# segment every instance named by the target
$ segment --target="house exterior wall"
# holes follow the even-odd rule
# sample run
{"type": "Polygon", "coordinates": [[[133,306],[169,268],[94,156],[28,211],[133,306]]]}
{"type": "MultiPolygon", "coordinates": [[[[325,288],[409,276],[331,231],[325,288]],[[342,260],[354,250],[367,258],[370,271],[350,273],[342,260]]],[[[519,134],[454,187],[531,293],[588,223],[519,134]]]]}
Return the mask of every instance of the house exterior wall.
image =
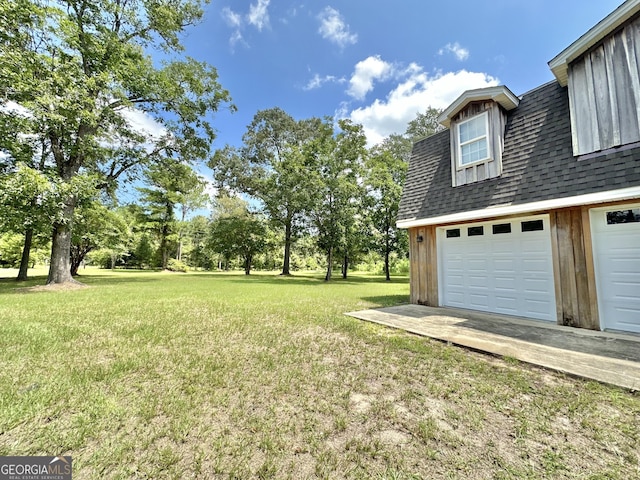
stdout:
{"type": "MultiPolygon", "coordinates": [[[[534,213],[550,215],[553,264],[556,300],[557,324],[561,325],[594,330],[602,329],[599,317],[589,210],[593,208],[627,203],[616,202],[607,204],[594,204],[534,213]]],[[[416,227],[409,229],[410,251],[410,303],[432,306],[441,306],[438,296],[438,249],[436,232],[438,228],[453,226],[457,224],[416,227]]],[[[480,222],[499,219],[491,218],[478,220],[480,222]]],[[[468,220],[459,224],[468,224],[468,220]]]]}
{"type": "Polygon", "coordinates": [[[574,155],[580,155],[640,141],[640,15],[637,16],[597,46],[575,61],[569,67],[569,96],[571,107],[572,134],[574,155]]]}
{"type": "Polygon", "coordinates": [[[589,206],[578,207],[555,210],[550,213],[555,286],[558,317],[558,324],[589,329],[600,330],[598,315],[597,300],[589,219],[589,206]]]}
{"type": "Polygon", "coordinates": [[[436,240],[436,227],[432,226],[426,226],[409,229],[410,271],[410,303],[432,306],[439,306],[438,293],[437,249],[436,240]]]}

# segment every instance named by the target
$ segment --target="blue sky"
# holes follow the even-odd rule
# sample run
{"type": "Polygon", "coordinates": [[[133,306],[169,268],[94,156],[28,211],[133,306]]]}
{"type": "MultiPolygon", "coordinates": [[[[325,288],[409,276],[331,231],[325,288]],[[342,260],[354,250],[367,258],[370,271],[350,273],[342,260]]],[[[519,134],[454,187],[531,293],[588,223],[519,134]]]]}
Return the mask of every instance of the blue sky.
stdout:
{"type": "Polygon", "coordinates": [[[229,90],[238,111],[233,114],[224,109],[216,114],[215,123],[218,133],[214,148],[221,148],[226,144],[239,146],[246,127],[258,110],[279,106],[297,119],[329,115],[363,124],[371,145],[392,133],[403,133],[408,121],[429,106],[444,108],[466,89],[503,84],[519,95],[553,79],[547,62],[621,4],[622,0],[469,0],[437,2],[422,0],[347,0],[302,2],[297,0],[214,0],[207,6],[203,23],[189,28],[183,40],[188,55],[208,62],[218,69],[221,83],[229,90]]]}

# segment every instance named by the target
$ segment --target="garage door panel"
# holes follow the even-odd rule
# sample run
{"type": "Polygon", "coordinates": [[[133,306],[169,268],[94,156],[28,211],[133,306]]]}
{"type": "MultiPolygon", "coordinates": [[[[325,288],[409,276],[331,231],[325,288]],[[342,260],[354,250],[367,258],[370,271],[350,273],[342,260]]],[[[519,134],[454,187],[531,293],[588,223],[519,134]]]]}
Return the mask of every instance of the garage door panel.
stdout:
{"type": "Polygon", "coordinates": [[[521,232],[520,219],[508,221],[479,223],[459,226],[461,237],[447,239],[442,230],[438,246],[441,265],[441,284],[443,304],[492,312],[523,316],[555,321],[555,295],[551,255],[551,247],[548,217],[544,217],[544,231],[521,232]],[[492,234],[494,223],[511,223],[511,233],[492,234]],[[484,235],[468,236],[468,227],[483,226],[484,235]],[[455,282],[450,281],[452,277],[456,278],[455,282]]]}
{"type": "Polygon", "coordinates": [[[488,295],[472,294],[469,295],[469,303],[472,308],[482,310],[486,310],[489,306],[488,295]]]}
{"type": "Polygon", "coordinates": [[[598,302],[601,325],[604,328],[623,330],[640,333],[640,222],[618,223],[608,224],[606,213],[640,208],[640,204],[596,209],[591,209],[591,221],[593,241],[593,248],[598,302]]]}
{"type": "Polygon", "coordinates": [[[469,276],[469,286],[472,287],[486,288],[485,286],[487,285],[488,281],[487,277],[485,276],[469,276]]]}
{"type": "Polygon", "coordinates": [[[604,255],[601,259],[602,262],[608,264],[607,266],[611,271],[612,275],[624,274],[627,273],[633,275],[637,275],[640,270],[640,253],[637,258],[630,257],[608,256],[604,255]]]}
{"type": "Polygon", "coordinates": [[[551,292],[548,283],[546,279],[538,279],[525,278],[523,281],[524,291],[529,295],[534,295],[538,294],[547,297],[551,292]]]}
{"type": "Polygon", "coordinates": [[[528,255],[546,255],[547,251],[544,244],[545,238],[539,236],[535,239],[522,240],[522,252],[528,255]]]}

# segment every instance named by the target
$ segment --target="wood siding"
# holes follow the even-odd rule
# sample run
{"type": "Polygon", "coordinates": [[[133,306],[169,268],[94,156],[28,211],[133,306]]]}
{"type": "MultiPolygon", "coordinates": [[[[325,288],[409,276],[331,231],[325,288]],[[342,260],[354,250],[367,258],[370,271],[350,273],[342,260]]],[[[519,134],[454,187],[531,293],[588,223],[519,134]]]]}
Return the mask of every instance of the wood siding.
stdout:
{"type": "Polygon", "coordinates": [[[504,133],[506,121],[506,114],[500,106],[494,101],[485,101],[481,102],[472,102],[452,119],[451,130],[452,186],[458,186],[468,184],[499,176],[502,172],[502,155],[504,148],[504,133]],[[463,121],[480,114],[487,111],[489,124],[488,138],[490,153],[490,158],[483,162],[465,166],[458,166],[458,146],[459,142],[457,125],[463,121]]]}
{"type": "Polygon", "coordinates": [[[409,229],[410,251],[410,302],[414,304],[419,304],[433,306],[438,306],[438,283],[437,260],[436,232],[434,227],[418,227],[409,229]],[[418,241],[418,237],[422,237],[422,241],[418,241]]]}
{"type": "Polygon", "coordinates": [[[580,155],[640,141],[640,16],[637,16],[618,31],[569,66],[569,94],[574,155],[580,155]]]}
{"type": "Polygon", "coordinates": [[[551,213],[552,241],[555,245],[554,252],[554,266],[556,282],[556,292],[557,310],[559,315],[558,323],[562,325],[598,330],[600,329],[597,307],[593,261],[588,209],[578,207],[558,210],[551,213]]]}

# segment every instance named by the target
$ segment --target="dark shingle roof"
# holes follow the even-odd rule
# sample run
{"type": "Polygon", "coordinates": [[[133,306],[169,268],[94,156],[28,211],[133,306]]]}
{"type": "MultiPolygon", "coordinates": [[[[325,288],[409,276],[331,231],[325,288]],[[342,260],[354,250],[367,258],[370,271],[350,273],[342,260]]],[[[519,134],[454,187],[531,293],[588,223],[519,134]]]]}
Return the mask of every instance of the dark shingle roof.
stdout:
{"type": "Polygon", "coordinates": [[[450,131],[446,130],[418,142],[414,146],[400,205],[398,220],[423,219],[501,205],[514,205],[611,190],[640,185],[640,148],[618,149],[614,152],[579,160],[573,156],[567,88],[552,82],[523,95],[519,106],[508,115],[505,131],[503,162],[503,172],[500,177],[457,187],[451,187],[450,131]]]}

